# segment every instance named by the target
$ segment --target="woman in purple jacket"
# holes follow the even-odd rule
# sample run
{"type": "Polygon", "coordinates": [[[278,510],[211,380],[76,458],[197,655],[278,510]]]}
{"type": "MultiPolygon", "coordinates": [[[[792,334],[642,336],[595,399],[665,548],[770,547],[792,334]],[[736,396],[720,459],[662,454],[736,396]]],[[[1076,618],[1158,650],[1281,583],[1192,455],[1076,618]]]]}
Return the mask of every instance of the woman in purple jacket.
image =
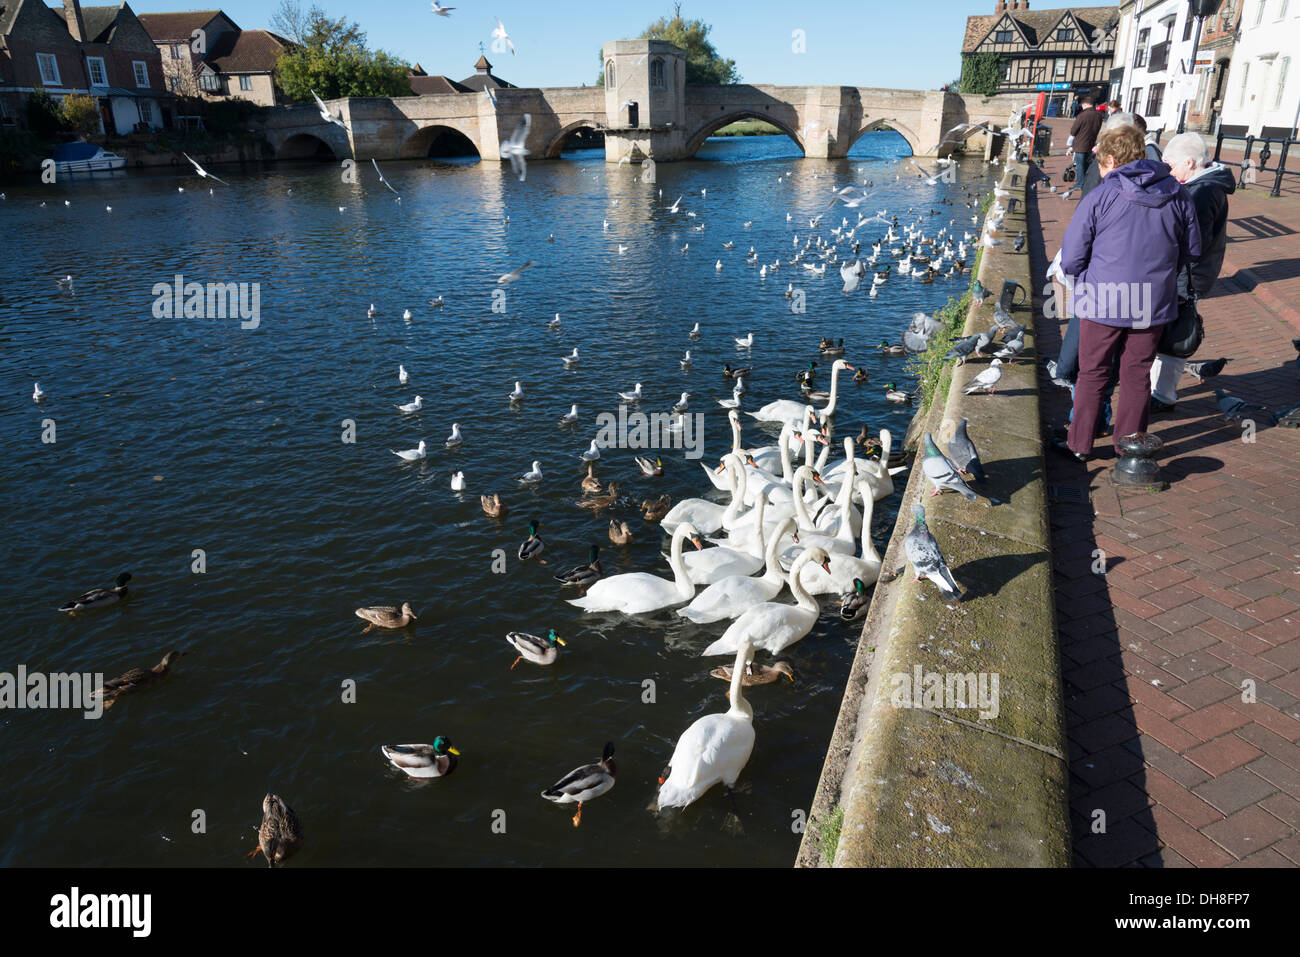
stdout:
{"type": "Polygon", "coordinates": [[[1103,182],[1080,202],[1063,237],[1061,267],[1064,273],[1075,278],[1073,308],[1079,319],[1079,369],[1074,396],[1073,417],[1066,440],[1055,439],[1053,446],[1083,461],[1091,451],[1103,394],[1118,354],[1119,394],[1114,423],[1114,439],[1146,429],[1149,410],[1149,373],[1164,326],[1177,316],[1177,274],[1188,262],[1200,258],[1200,239],[1195,210],[1188,194],[1163,162],[1147,159],[1143,135],[1134,126],[1120,126],[1102,132],[1096,151],[1103,182]]]}

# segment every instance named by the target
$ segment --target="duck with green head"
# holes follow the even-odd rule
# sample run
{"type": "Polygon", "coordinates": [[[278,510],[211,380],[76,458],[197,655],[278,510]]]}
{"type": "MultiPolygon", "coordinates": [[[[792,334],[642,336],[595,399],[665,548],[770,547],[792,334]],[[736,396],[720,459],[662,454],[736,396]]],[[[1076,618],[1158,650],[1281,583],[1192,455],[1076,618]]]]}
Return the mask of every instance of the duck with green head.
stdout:
{"type": "Polygon", "coordinates": [[[537,533],[541,523],[535,520],[529,523],[529,537],[519,546],[518,557],[520,561],[536,560],[545,565],[547,560],[540,558],[546,547],[542,539],[541,540],[537,533]]]}
{"type": "Polygon", "coordinates": [[[431,778],[448,776],[455,770],[458,764],[459,750],[452,745],[450,738],[438,735],[431,744],[406,744],[381,746],[381,753],[397,768],[413,778],[431,778]]]}
{"type": "Polygon", "coordinates": [[[840,616],[843,621],[853,621],[865,614],[870,604],[870,596],[864,583],[861,579],[855,578],[853,584],[853,591],[845,593],[839,600],[840,608],[840,616]]]}
{"type": "Polygon", "coordinates": [[[911,395],[898,389],[894,382],[889,382],[885,384],[885,396],[886,400],[894,404],[908,404],[911,400],[911,395]]]}
{"type": "Polygon", "coordinates": [[[519,632],[511,632],[506,635],[507,642],[518,651],[519,655],[511,665],[512,671],[522,659],[543,666],[554,664],[559,658],[559,646],[567,645],[552,628],[545,639],[532,634],[519,632]]]}
{"type": "Polygon", "coordinates": [[[90,590],[60,606],[58,610],[62,612],[72,613],[109,605],[126,598],[128,594],[127,582],[133,578],[130,572],[123,572],[117,577],[114,588],[97,588],[90,590]]]}
{"type": "Polygon", "coordinates": [[[906,348],[900,344],[889,344],[885,339],[876,348],[888,356],[901,356],[906,354],[906,348]]]}
{"type": "Polygon", "coordinates": [[[574,566],[568,571],[552,576],[563,585],[578,585],[580,589],[580,594],[585,594],[586,589],[602,577],[603,571],[598,555],[600,550],[598,545],[592,545],[589,551],[588,562],[574,566]]]}

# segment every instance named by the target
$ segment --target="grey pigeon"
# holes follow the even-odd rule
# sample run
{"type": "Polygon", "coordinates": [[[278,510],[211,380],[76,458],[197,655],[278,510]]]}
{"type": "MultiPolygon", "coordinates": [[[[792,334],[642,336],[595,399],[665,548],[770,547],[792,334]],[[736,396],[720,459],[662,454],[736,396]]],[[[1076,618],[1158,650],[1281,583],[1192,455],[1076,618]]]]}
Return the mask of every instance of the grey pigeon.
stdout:
{"type": "Polygon", "coordinates": [[[1013,244],[1013,248],[1016,253],[1022,251],[1026,243],[1026,238],[1023,229],[1016,238],[1013,244]]]}
{"type": "Polygon", "coordinates": [[[1004,341],[1003,348],[996,353],[996,357],[1005,361],[1013,361],[1023,351],[1025,344],[1022,329],[1021,333],[1004,341]]]}
{"type": "Polygon", "coordinates": [[[928,351],[931,337],[941,327],[942,323],[923,313],[916,313],[902,336],[902,343],[909,352],[918,353],[928,351]]]}
{"type": "Polygon", "coordinates": [[[943,357],[945,361],[956,359],[959,365],[964,364],[965,360],[975,351],[979,335],[962,337],[954,341],[948,353],[943,357]]]}
{"type": "Polygon", "coordinates": [[[999,301],[995,305],[994,316],[994,320],[999,328],[1004,329],[1017,325],[1010,314],[999,301]]]}
{"type": "Polygon", "coordinates": [[[951,462],[961,473],[972,476],[975,481],[982,483],[988,480],[977,451],[967,432],[968,420],[964,417],[959,423],[953,437],[948,444],[948,452],[951,462]]]}
{"type": "Polygon", "coordinates": [[[1248,402],[1238,397],[1229,395],[1222,389],[1216,389],[1215,393],[1219,408],[1225,420],[1229,422],[1238,422],[1251,421],[1268,425],[1278,425],[1277,418],[1272,411],[1262,405],[1248,402]]]}
{"type": "Polygon", "coordinates": [[[935,583],[945,597],[960,600],[959,588],[948,567],[936,541],[927,527],[924,506],[917,504],[914,508],[914,524],[904,540],[905,553],[916,574],[915,582],[925,578],[935,583]]]}
{"type": "Polygon", "coordinates": [[[1212,360],[1189,361],[1185,364],[1184,371],[1189,373],[1202,383],[1207,379],[1215,376],[1221,373],[1226,363],[1233,360],[1222,357],[1212,360]]]}
{"type": "Polygon", "coordinates": [[[978,392],[985,392],[992,394],[1002,375],[1001,359],[993,358],[989,366],[972,379],[964,391],[968,395],[978,392]]]}
{"type": "Polygon", "coordinates": [[[998,327],[994,326],[985,332],[978,334],[975,346],[974,353],[978,355],[983,355],[998,334],[998,327]]]}
{"type": "Polygon", "coordinates": [[[923,471],[933,487],[932,496],[937,495],[945,488],[949,488],[959,493],[968,501],[974,501],[978,496],[960,476],[956,468],[938,448],[930,432],[926,432],[923,439],[924,445],[923,471]]]}
{"type": "Polygon", "coordinates": [[[976,305],[982,305],[987,298],[992,294],[990,292],[977,277],[974,281],[971,292],[976,305]]]}

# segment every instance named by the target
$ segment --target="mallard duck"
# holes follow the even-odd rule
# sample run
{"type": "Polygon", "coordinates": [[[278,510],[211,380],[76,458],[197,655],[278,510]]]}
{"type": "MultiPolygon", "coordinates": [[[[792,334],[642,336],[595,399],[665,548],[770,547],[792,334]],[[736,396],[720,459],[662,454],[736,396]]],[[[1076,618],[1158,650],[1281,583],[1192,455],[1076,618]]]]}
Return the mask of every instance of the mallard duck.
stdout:
{"type": "Polygon", "coordinates": [[[553,664],[558,660],[559,652],[557,644],[565,647],[566,643],[551,628],[546,639],[524,632],[511,632],[506,635],[507,642],[518,651],[519,655],[511,665],[512,671],[520,661],[525,659],[535,664],[544,666],[553,664]]]}
{"type": "Polygon", "coordinates": [[[841,356],[845,354],[845,349],[842,337],[837,343],[823,346],[820,351],[824,356],[841,356]]]}
{"type": "Polygon", "coordinates": [[[885,384],[885,397],[887,401],[896,404],[908,404],[911,400],[911,395],[898,389],[895,383],[890,382],[885,384]]]}
{"type": "Polygon", "coordinates": [[[580,507],[592,509],[596,513],[617,501],[620,487],[618,483],[609,483],[606,494],[593,496],[579,500],[576,504],[580,507]]]}
{"type": "Polygon", "coordinates": [[[654,500],[646,500],[642,501],[643,517],[646,522],[657,523],[667,514],[672,504],[670,495],[664,495],[654,500]]]}
{"type": "Polygon", "coordinates": [[[270,868],[282,863],[299,850],[303,839],[303,827],[295,812],[277,795],[269,793],[263,799],[263,819],[258,830],[259,843],[246,857],[252,858],[260,851],[266,859],[270,868]]]}
{"type": "Polygon", "coordinates": [[[652,460],[647,456],[636,456],[635,459],[643,474],[649,477],[660,477],[665,473],[661,461],[657,456],[652,460]]]}
{"type": "Polygon", "coordinates": [[[385,745],[381,746],[381,752],[395,767],[414,778],[429,778],[449,776],[457,766],[460,753],[446,736],[437,736],[432,744],[415,744],[385,745]]]}
{"type": "Polygon", "coordinates": [[[59,607],[58,611],[71,613],[108,605],[120,601],[128,596],[127,582],[133,578],[130,572],[123,572],[117,577],[114,588],[98,588],[90,590],[59,607]]]}
{"type": "Polygon", "coordinates": [[[418,616],[414,612],[409,603],[405,601],[400,609],[390,606],[375,606],[355,609],[355,615],[370,623],[362,634],[368,633],[375,626],[393,629],[406,627],[411,621],[418,620],[418,616]]]}
{"type": "Polygon", "coordinates": [[[860,367],[855,372],[852,381],[859,384],[867,382],[869,378],[868,374],[864,368],[860,367]]]}
{"type": "Polygon", "coordinates": [[[545,544],[537,533],[540,523],[534,520],[529,526],[529,537],[519,546],[518,557],[521,562],[535,559],[542,564],[548,563],[541,556],[545,549],[545,544]]]}
{"type": "Polygon", "coordinates": [[[104,682],[102,689],[99,693],[103,700],[103,707],[107,709],[122,695],[146,689],[155,685],[168,675],[171,664],[186,653],[173,650],[165,654],[161,661],[150,669],[132,669],[113,679],[104,682]]]}
{"type": "Polygon", "coordinates": [[[724,364],[723,374],[725,378],[734,379],[744,377],[749,377],[753,367],[735,368],[730,367],[729,364],[724,364]]]}
{"type": "Polygon", "coordinates": [[[633,540],[633,535],[627,522],[611,518],[609,528],[609,537],[612,543],[621,546],[631,544],[633,540]]]}
{"type": "Polygon", "coordinates": [[[840,616],[843,621],[853,621],[865,614],[870,604],[870,596],[865,585],[861,579],[855,578],[853,583],[854,587],[853,591],[845,593],[839,600],[840,608],[840,616]]]}
{"type": "Polygon", "coordinates": [[[588,492],[597,493],[601,490],[602,485],[595,473],[595,466],[594,462],[588,462],[588,471],[581,483],[581,487],[588,492]]]}
{"type": "Polygon", "coordinates": [[[818,365],[815,361],[810,361],[808,368],[797,373],[795,377],[796,381],[804,386],[811,386],[815,376],[815,371],[818,365]]]}
{"type": "MultiPolygon", "coordinates": [[[[793,682],[794,678],[792,669],[788,662],[781,660],[770,666],[750,663],[741,678],[742,687],[749,687],[768,684],[775,682],[783,675],[793,682]]],[[[712,670],[709,675],[730,682],[732,677],[732,666],[722,666],[712,670]]]]}
{"type": "Polygon", "coordinates": [[[598,581],[603,576],[603,569],[598,558],[599,546],[592,545],[590,549],[588,563],[576,565],[568,571],[552,576],[563,585],[578,585],[580,589],[580,594],[585,594],[586,588],[598,581]]]}
{"type": "Polygon", "coordinates": [[[508,508],[501,500],[499,494],[495,493],[491,495],[481,495],[481,503],[484,514],[493,518],[502,518],[508,514],[508,508]]]}
{"type": "Polygon", "coordinates": [[[600,762],[584,765],[571,771],[550,787],[540,793],[542,797],[558,804],[577,803],[579,807],[572,820],[575,828],[580,825],[583,803],[605,794],[614,786],[616,772],[613,742],[608,742],[604,748],[600,762]]]}
{"type": "Polygon", "coordinates": [[[892,345],[883,340],[877,347],[885,356],[901,356],[906,355],[906,348],[900,344],[892,345]]]}

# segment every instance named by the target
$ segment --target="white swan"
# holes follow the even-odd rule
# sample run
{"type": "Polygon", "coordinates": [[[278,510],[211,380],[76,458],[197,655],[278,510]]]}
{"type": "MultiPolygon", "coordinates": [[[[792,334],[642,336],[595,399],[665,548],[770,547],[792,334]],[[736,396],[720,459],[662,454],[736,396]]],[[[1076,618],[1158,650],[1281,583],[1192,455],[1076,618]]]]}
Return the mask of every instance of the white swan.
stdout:
{"type": "Polygon", "coordinates": [[[756,411],[747,411],[746,414],[761,422],[771,422],[784,423],[788,421],[801,421],[806,409],[816,414],[811,405],[786,399],[780,399],[768,403],[756,411]]]}
{"type": "MultiPolygon", "coordinates": [[[[704,463],[699,463],[714,487],[722,491],[729,491],[731,487],[730,477],[725,472],[721,472],[704,463]]],[[[732,432],[732,453],[741,453],[740,443],[741,429],[739,415],[736,410],[729,410],[728,417],[732,432]]]]}
{"type": "Polygon", "coordinates": [[[750,576],[762,567],[763,533],[762,517],[767,503],[766,499],[760,498],[754,510],[758,513],[756,524],[759,546],[759,554],[753,554],[748,551],[722,544],[684,556],[684,565],[693,584],[706,586],[729,576],[750,576]]]}
{"type": "Polygon", "coordinates": [[[682,543],[689,537],[698,549],[702,545],[697,530],[688,522],[683,522],[674,531],[669,561],[674,576],[671,581],[648,573],[631,573],[602,578],[589,587],[585,596],[570,600],[569,604],[587,611],[617,611],[627,614],[642,614],[690,601],[694,594],[694,587],[689,580],[682,558],[682,543]]]}
{"type": "Polygon", "coordinates": [[[800,574],[800,584],[812,595],[832,593],[841,594],[855,591],[854,578],[861,579],[866,586],[875,583],[879,577],[883,562],[872,541],[870,528],[874,504],[865,483],[858,483],[863,492],[864,510],[861,528],[862,558],[857,558],[850,555],[832,554],[829,570],[816,565],[805,565],[800,574]]]}
{"type": "Polygon", "coordinates": [[[833,415],[837,406],[839,373],[844,370],[854,370],[843,358],[835,360],[832,366],[831,375],[831,384],[829,398],[826,407],[816,411],[819,418],[824,419],[833,415]]]}
{"type": "MultiPolygon", "coordinates": [[[[879,433],[881,448],[879,460],[859,457],[855,459],[855,464],[860,480],[865,480],[871,488],[874,500],[878,502],[892,495],[895,489],[892,476],[907,470],[905,466],[890,468],[888,463],[892,447],[892,435],[888,429],[881,429],[879,433]]],[[[832,486],[842,481],[842,476],[847,460],[836,463],[823,472],[823,479],[832,486]]]]}
{"type": "Polygon", "coordinates": [[[790,605],[769,601],[751,607],[732,623],[723,634],[702,652],[703,656],[727,654],[751,644],[756,648],[776,654],[805,637],[812,629],[820,615],[820,607],[800,583],[799,576],[805,566],[812,561],[828,568],[830,559],[828,553],[820,547],[812,547],[803,552],[796,561],[789,574],[788,583],[797,603],[790,605]]]}
{"type": "Polygon", "coordinates": [[[698,498],[684,499],[675,504],[661,520],[660,525],[666,531],[671,532],[683,522],[688,522],[704,534],[713,534],[723,528],[730,521],[734,521],[739,514],[743,505],[747,479],[743,466],[737,465],[738,457],[730,453],[724,460],[723,467],[734,477],[730,486],[732,494],[731,502],[726,505],[698,498]]]}
{"type": "MultiPolygon", "coordinates": [[[[806,527],[812,532],[814,525],[801,496],[806,483],[821,481],[809,466],[802,466],[794,472],[793,493],[789,502],[776,502],[769,504],[765,517],[765,523],[769,526],[777,524],[787,518],[794,518],[797,527],[806,527]]],[[[738,521],[732,523],[727,540],[708,539],[710,541],[759,554],[763,551],[758,545],[756,522],[750,519],[752,511],[738,521]]]]}
{"type": "Polygon", "coordinates": [[[730,693],[730,707],[725,713],[706,715],[696,720],[679,739],[669,763],[670,774],[661,783],[658,798],[658,808],[688,806],[715,784],[721,781],[730,791],[748,761],[754,745],[753,711],[743,694],[743,683],[746,667],[753,657],[753,648],[746,643],[738,648],[733,669],[730,693]]]}
{"type": "Polygon", "coordinates": [[[770,601],[777,596],[786,582],[776,556],[776,549],[781,537],[795,530],[795,519],[787,516],[768,537],[765,553],[765,573],[760,576],[734,575],[716,580],[696,596],[689,605],[677,610],[678,615],[699,624],[704,624],[736,617],[757,603],[770,601]]]}

